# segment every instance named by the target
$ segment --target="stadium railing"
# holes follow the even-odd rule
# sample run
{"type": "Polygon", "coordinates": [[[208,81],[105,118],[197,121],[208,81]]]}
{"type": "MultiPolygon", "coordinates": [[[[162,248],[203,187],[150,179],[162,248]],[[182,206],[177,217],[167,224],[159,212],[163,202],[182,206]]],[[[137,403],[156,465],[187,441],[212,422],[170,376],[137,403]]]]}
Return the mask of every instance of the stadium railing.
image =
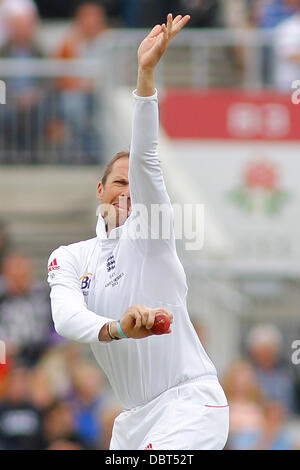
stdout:
{"type": "MultiPolygon", "coordinates": [[[[5,105],[0,105],[0,163],[11,164],[45,163],[50,164],[96,164],[105,160],[107,143],[114,139],[115,132],[109,99],[111,92],[120,86],[135,87],[137,65],[136,54],[137,45],[145,35],[145,30],[117,30],[110,31],[105,37],[98,58],[74,60],[32,59],[0,59],[0,79],[5,82],[7,94],[5,105]],[[66,80],[89,80],[88,93],[86,87],[65,85],[66,80]],[[25,94],[30,82],[36,95],[33,102],[22,96],[22,86],[25,94]]],[[[268,32],[255,30],[212,30],[186,30],[175,41],[165,59],[158,68],[157,79],[159,88],[176,86],[193,87],[238,87],[250,89],[268,86],[264,65],[266,47],[272,54],[273,34],[268,32]]],[[[268,76],[272,78],[272,70],[268,70],[268,76]]]]}

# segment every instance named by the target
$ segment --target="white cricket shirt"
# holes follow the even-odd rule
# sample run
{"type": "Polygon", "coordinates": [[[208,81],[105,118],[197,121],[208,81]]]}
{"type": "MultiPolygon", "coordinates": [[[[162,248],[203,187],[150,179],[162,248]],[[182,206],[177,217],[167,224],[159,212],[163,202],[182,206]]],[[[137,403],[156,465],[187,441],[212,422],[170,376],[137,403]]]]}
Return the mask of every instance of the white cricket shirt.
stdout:
{"type": "Polygon", "coordinates": [[[201,344],[189,318],[186,303],[187,287],[185,274],[176,252],[173,224],[173,212],[166,189],[157,152],[159,125],[157,92],[152,97],[139,97],[134,93],[134,106],[131,148],[129,164],[129,179],[132,213],[123,226],[114,229],[107,238],[104,220],[100,215],[97,226],[97,238],[58,248],[50,255],[48,281],[51,287],[51,298],[53,318],[56,330],[62,336],[80,342],[89,343],[96,359],[106,375],[117,397],[125,408],[129,409],[146,403],[171,387],[194,378],[212,375],[216,376],[216,370],[201,344]],[[127,339],[106,343],[98,341],[99,331],[106,322],[120,319],[129,307],[135,304],[143,304],[150,308],[165,307],[173,313],[172,333],[168,335],[154,336],[139,340],[127,339]],[[150,210],[152,204],[164,204],[166,215],[172,228],[169,239],[158,238],[158,232],[154,226],[147,226],[145,213],[136,209],[138,203],[150,210]],[[139,238],[133,235],[139,232],[143,235],[139,238]]]}

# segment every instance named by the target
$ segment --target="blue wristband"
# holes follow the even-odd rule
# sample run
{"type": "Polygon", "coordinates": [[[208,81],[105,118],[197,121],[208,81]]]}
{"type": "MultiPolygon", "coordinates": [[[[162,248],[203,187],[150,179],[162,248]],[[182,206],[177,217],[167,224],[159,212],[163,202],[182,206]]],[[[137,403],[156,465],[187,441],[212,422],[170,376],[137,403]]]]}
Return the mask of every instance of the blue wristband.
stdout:
{"type": "Polygon", "coordinates": [[[128,338],[128,337],[123,331],[120,324],[120,320],[118,321],[117,321],[116,325],[118,333],[119,333],[122,338],[128,338]]]}

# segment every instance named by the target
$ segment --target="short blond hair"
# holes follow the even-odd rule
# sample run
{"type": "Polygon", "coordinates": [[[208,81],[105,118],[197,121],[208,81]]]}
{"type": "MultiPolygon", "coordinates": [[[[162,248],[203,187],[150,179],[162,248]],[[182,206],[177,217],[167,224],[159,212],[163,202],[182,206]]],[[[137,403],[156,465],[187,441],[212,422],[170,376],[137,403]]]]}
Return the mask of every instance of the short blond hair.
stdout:
{"type": "Polygon", "coordinates": [[[115,163],[122,158],[129,158],[129,152],[127,151],[120,151],[122,152],[118,152],[110,161],[106,166],[105,171],[104,169],[104,174],[102,178],[102,184],[105,185],[108,177],[112,170],[115,163]]]}

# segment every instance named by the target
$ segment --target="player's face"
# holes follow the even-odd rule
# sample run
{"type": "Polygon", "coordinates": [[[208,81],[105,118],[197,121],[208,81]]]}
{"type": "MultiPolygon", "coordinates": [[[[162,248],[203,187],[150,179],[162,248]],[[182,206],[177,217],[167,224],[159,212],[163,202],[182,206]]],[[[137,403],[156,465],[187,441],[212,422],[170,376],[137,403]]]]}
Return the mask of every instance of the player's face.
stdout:
{"type": "Polygon", "coordinates": [[[101,203],[101,214],[110,226],[118,226],[123,224],[130,214],[131,208],[128,174],[129,166],[129,159],[124,157],[116,161],[113,166],[111,173],[108,176],[105,185],[100,182],[98,186],[97,196],[101,203]]]}

